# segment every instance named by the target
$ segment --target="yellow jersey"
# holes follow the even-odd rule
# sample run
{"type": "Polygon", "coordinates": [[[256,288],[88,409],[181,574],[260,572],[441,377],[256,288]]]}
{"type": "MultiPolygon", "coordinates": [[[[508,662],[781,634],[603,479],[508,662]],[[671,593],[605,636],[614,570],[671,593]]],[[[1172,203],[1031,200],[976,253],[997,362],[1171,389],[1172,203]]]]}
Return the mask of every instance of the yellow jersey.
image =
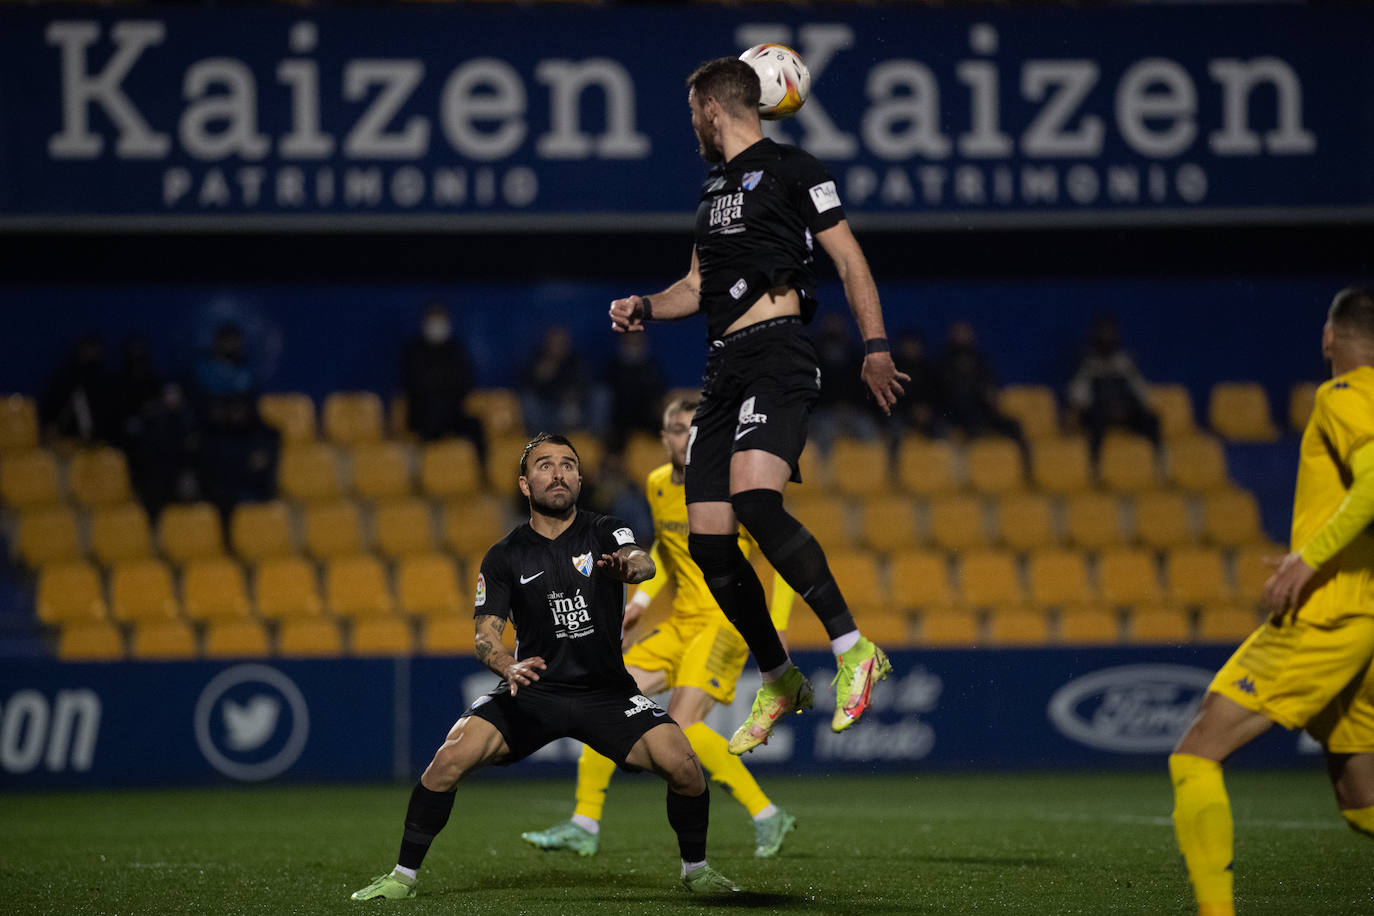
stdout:
{"type": "MultiPolygon", "coordinates": [[[[1351,458],[1357,449],[1374,439],[1374,367],[1361,367],[1327,381],[1318,388],[1313,411],[1302,437],[1294,503],[1290,550],[1300,550],[1340,507],[1352,482],[1351,458]]],[[[1374,615],[1374,532],[1367,528],[1318,571],[1309,594],[1300,611],[1302,619],[1320,625],[1351,614],[1374,615]]]]}
{"type": "MultiPolygon", "coordinates": [[[[725,619],[704,580],[704,575],[689,553],[688,540],[689,529],[684,485],[672,481],[672,463],[667,463],[650,472],[646,480],[646,495],[654,523],[654,542],[652,554],[657,565],[656,576],[640,585],[640,589],[652,597],[670,580],[677,586],[671,613],[681,621],[725,619]]],[[[793,591],[776,575],[770,612],[776,629],[785,630],[789,621],[793,591]]],[[[751,557],[758,547],[754,539],[741,527],[738,545],[746,557],[751,557]]]]}

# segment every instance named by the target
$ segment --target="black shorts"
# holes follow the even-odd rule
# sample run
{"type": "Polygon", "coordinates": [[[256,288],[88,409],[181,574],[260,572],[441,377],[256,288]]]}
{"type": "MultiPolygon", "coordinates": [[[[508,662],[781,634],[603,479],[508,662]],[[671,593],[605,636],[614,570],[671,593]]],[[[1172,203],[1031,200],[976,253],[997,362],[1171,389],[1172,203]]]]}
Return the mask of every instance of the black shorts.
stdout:
{"type": "Polygon", "coordinates": [[[652,728],[673,721],[661,707],[639,694],[632,680],[627,688],[564,690],[523,687],[512,697],[506,683],[476,701],[465,713],[488,721],[502,734],[512,753],[494,763],[503,766],[518,762],[554,740],[569,737],[579,740],[621,766],[639,739],[652,728]]]}
{"type": "Polygon", "coordinates": [[[820,393],[820,374],[815,347],[798,317],[785,317],[762,321],[712,342],[703,382],[702,398],[694,416],[687,454],[685,489],[687,503],[729,501],[730,461],[735,451],[759,449],[781,457],[791,465],[791,481],[801,483],[798,462],[807,439],[809,417],[820,393]]]}

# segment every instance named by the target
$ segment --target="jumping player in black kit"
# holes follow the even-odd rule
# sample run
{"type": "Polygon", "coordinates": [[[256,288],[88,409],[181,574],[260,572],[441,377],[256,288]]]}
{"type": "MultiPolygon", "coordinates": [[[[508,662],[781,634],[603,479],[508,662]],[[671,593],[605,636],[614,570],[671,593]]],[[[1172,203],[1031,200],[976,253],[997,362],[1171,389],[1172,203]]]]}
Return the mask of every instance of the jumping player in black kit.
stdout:
{"type": "Polygon", "coordinates": [[[576,508],[581,485],[579,458],[569,439],[542,432],[523,449],[519,486],[530,504],[530,518],[490,549],[482,561],[475,600],[476,652],[478,659],[503,679],[492,692],[478,699],[457,721],[412,791],[396,868],[352,895],[353,900],[413,898],[417,872],[433,840],[449,819],[460,779],[483,766],[514,764],[555,739],[573,736],[628,769],[649,769],[668,782],[667,817],[678,837],[684,886],[695,892],[731,892],[739,889],[707,864],[705,851],[709,809],[708,783],[684,733],[665,711],[641,694],[623,665],[621,647],[625,584],[642,582],[653,576],[656,566],[623,521],[576,508]],[[512,657],[500,638],[509,619],[515,626],[517,649],[512,657]]]}
{"type": "Polygon", "coordinates": [[[737,524],[747,527],[774,568],[813,609],[829,634],[838,664],[833,730],[848,729],[869,707],[872,687],[892,670],[884,652],[860,634],[818,542],[783,506],[782,491],[789,480],[799,482],[798,463],[821,382],[815,348],[802,329],[816,311],[811,243],[818,242],[834,262],[866,346],[860,375],[879,406],[888,413],[910,378],[896,369],[889,352],[877,291],[864,255],[848,226],[833,180],[814,156],[764,138],[757,111],[761,87],[752,68],[737,59],[723,58],[704,63],[688,79],[690,113],[703,158],[714,164],[703,187],[695,225],[695,245],[688,274],[660,293],[616,299],[609,309],[615,331],[642,332],[646,321],[679,319],[704,311],[709,344],[702,399],[691,428],[685,473],[690,551],[717,602],[753,651],[763,681],[749,717],[730,740],[730,750],[739,755],[766,741],[779,717],[811,706],[812,686],[790,660],[770,620],[761,584],[737,545],[737,524]]]}

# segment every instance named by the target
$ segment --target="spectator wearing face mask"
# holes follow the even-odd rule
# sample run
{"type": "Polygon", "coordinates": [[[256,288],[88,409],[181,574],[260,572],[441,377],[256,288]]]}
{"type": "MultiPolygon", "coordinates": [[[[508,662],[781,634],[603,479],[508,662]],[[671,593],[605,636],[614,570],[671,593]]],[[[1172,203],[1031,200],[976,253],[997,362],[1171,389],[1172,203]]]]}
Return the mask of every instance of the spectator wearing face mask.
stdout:
{"type": "Polygon", "coordinates": [[[470,440],[481,458],[485,456],[485,435],[480,419],[465,412],[464,401],[476,385],[471,357],[461,343],[453,338],[452,324],[448,310],[441,302],[431,302],[424,307],[419,333],[404,345],[401,360],[401,380],[407,403],[407,422],[409,429],[425,442],[457,435],[470,440]]]}

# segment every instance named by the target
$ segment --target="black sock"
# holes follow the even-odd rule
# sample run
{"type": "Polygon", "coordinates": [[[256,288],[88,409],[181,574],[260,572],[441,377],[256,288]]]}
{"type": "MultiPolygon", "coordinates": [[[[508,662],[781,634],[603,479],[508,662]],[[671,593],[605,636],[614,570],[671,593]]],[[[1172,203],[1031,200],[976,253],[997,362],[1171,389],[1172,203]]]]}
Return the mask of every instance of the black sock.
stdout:
{"type": "Polygon", "coordinates": [[[764,555],[783,578],[811,607],[832,639],[856,629],[856,625],[845,600],[829,568],[821,545],[807,529],[783,508],[782,493],[767,489],[755,489],[736,494],[731,498],[737,517],[758,543],[764,555]]]}
{"type": "Polygon", "coordinates": [[[417,782],[409,802],[398,860],[399,865],[412,869],[419,869],[435,837],[443,829],[449,818],[454,804],[455,792],[433,792],[417,782]]]}
{"type": "Polygon", "coordinates": [[[686,796],[675,793],[670,787],[667,793],[667,813],[669,822],[677,835],[681,857],[684,862],[701,862],[706,860],[706,843],[709,819],[709,788],[704,788],[699,796],[686,796]]]}
{"type": "Polygon", "coordinates": [[[690,533],[688,540],[691,556],[701,569],[708,588],[728,620],[736,627],[752,652],[761,671],[769,671],[785,663],[788,657],[769,616],[765,593],[756,573],[739,548],[737,535],[711,535],[690,533]]]}

